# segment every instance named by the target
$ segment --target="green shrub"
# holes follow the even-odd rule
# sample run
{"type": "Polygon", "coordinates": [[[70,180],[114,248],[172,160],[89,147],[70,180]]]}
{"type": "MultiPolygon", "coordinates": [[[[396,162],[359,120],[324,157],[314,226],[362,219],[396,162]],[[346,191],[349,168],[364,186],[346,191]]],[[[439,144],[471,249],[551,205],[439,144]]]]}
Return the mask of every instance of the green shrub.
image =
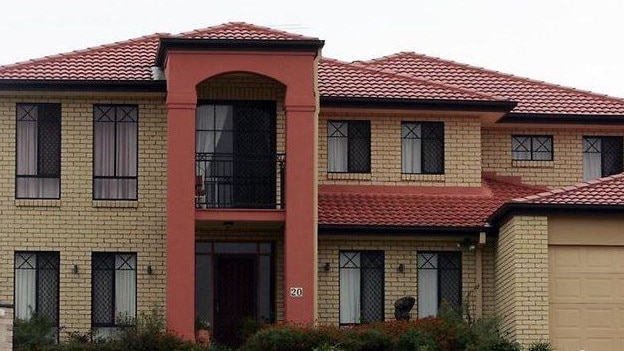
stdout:
{"type": "Polygon", "coordinates": [[[309,330],[305,328],[297,326],[283,324],[285,325],[278,325],[262,329],[248,339],[246,343],[239,349],[242,351],[311,351],[315,348],[321,346],[313,336],[314,334],[309,330]]]}
{"type": "Polygon", "coordinates": [[[391,337],[379,330],[372,327],[369,328],[365,326],[348,331],[343,343],[341,345],[342,348],[347,351],[393,351],[393,343],[391,337]]]}
{"type": "Polygon", "coordinates": [[[438,351],[439,349],[438,344],[434,338],[430,333],[423,330],[416,329],[414,330],[410,330],[400,335],[397,340],[395,346],[394,351],[438,351]]]}
{"type": "Polygon", "coordinates": [[[33,314],[29,320],[16,319],[14,322],[13,333],[13,344],[14,350],[20,351],[25,350],[36,350],[48,345],[53,345],[56,341],[56,329],[53,323],[47,317],[37,314],[33,314]]]}

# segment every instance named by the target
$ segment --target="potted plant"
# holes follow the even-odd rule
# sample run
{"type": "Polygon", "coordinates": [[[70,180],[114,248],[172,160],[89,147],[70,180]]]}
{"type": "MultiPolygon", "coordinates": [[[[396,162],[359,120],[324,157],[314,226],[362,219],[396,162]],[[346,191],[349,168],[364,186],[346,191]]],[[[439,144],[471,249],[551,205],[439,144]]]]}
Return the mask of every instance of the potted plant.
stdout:
{"type": "Polygon", "coordinates": [[[201,318],[197,318],[195,322],[195,338],[197,343],[204,345],[209,345],[211,341],[211,327],[210,323],[206,320],[201,318]]]}

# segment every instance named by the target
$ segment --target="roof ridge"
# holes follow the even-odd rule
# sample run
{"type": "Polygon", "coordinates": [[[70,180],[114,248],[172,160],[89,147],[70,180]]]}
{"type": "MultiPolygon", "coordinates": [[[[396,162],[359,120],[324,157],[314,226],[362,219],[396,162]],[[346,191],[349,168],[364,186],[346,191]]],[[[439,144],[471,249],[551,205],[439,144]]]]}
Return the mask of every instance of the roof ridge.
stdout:
{"type": "Polygon", "coordinates": [[[380,68],[374,68],[352,62],[349,62],[327,57],[323,57],[321,60],[332,61],[347,66],[371,72],[383,74],[387,76],[397,77],[407,81],[436,85],[442,88],[455,90],[464,93],[468,93],[477,96],[485,98],[489,100],[512,101],[505,98],[487,94],[440,82],[412,76],[405,74],[398,73],[392,70],[380,68]]]}
{"type": "Polygon", "coordinates": [[[605,98],[620,103],[624,103],[624,98],[620,98],[601,93],[594,92],[589,90],[579,89],[572,87],[521,76],[486,68],[439,57],[418,53],[411,51],[402,51],[397,53],[380,57],[366,61],[363,61],[364,64],[372,64],[386,60],[408,55],[416,56],[430,61],[435,60],[443,62],[475,71],[479,71],[491,74],[503,76],[514,80],[534,83],[553,88],[561,89],[572,92],[588,96],[605,98]]]}
{"type": "Polygon", "coordinates": [[[551,196],[558,195],[563,193],[567,193],[581,189],[610,182],[617,179],[624,178],[624,172],[618,174],[612,175],[591,180],[577,183],[570,185],[556,188],[551,190],[536,194],[520,198],[516,198],[511,200],[513,202],[526,202],[546,198],[551,196]]]}
{"type": "Polygon", "coordinates": [[[193,30],[179,33],[173,36],[178,37],[185,37],[185,36],[223,29],[234,26],[238,26],[245,27],[249,29],[261,30],[267,32],[293,37],[298,37],[304,40],[307,39],[319,39],[317,38],[311,37],[296,33],[289,32],[284,30],[275,29],[270,27],[253,24],[242,21],[232,21],[217,25],[193,30]]]}
{"type": "Polygon", "coordinates": [[[26,60],[4,65],[0,65],[0,72],[5,69],[10,70],[8,69],[27,67],[30,65],[48,62],[83,54],[96,52],[101,50],[108,49],[125,45],[153,39],[171,36],[171,34],[157,32],[152,34],[151,34],[115,42],[79,49],[51,55],[47,55],[42,57],[26,60]]]}

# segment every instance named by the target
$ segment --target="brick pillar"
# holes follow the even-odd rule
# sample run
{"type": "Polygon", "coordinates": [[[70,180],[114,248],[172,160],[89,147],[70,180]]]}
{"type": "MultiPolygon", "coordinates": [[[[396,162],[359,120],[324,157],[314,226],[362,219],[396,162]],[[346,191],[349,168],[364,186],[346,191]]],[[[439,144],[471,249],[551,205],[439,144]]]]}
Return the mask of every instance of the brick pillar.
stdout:
{"type": "Polygon", "coordinates": [[[548,300],[549,296],[548,283],[548,238],[547,217],[529,216],[513,216],[501,225],[500,230],[495,261],[495,294],[496,312],[502,323],[502,331],[525,346],[533,342],[548,340],[549,336],[548,316],[549,312],[548,300]]]}
{"type": "Polygon", "coordinates": [[[13,319],[13,304],[1,301],[0,302],[0,351],[12,351],[12,341],[13,319]]]}
{"type": "Polygon", "coordinates": [[[286,106],[286,199],[286,216],[284,238],[285,303],[285,320],[305,324],[313,324],[316,318],[317,245],[317,125],[316,106],[287,106],[286,106]],[[294,296],[290,293],[292,288],[301,288],[301,296],[294,296]]]}
{"type": "Polygon", "coordinates": [[[194,195],[195,157],[195,117],[196,101],[195,92],[187,94],[169,94],[167,100],[167,254],[167,282],[166,311],[167,327],[187,339],[194,339],[195,302],[195,221],[194,195]]]}

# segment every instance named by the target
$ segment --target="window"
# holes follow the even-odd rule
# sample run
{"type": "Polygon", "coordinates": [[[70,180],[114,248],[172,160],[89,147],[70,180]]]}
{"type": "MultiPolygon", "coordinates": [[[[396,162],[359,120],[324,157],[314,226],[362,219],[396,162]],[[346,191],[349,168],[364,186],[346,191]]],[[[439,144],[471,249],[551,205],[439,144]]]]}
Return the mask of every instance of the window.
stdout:
{"type": "Polygon", "coordinates": [[[108,199],[137,200],[137,167],[138,149],[137,144],[138,128],[138,106],[106,105],[94,105],[94,168],[93,193],[94,199],[108,199]]]}
{"type": "Polygon", "coordinates": [[[583,137],[583,179],[586,181],[623,172],[623,144],[622,137],[583,137]]]}
{"type": "Polygon", "coordinates": [[[408,174],[444,174],[444,124],[440,122],[425,122],[421,123],[407,122],[402,122],[402,172],[408,174]]]}
{"type": "Polygon", "coordinates": [[[15,252],[14,257],[15,280],[14,295],[15,318],[25,320],[30,319],[33,314],[41,315],[46,317],[52,322],[54,326],[58,326],[59,306],[59,252],[27,252],[15,252]]]}
{"type": "Polygon", "coordinates": [[[384,317],[384,255],[383,251],[346,251],[340,253],[340,264],[339,268],[340,282],[340,324],[353,324],[383,321],[384,317]]]}
{"type": "Polygon", "coordinates": [[[18,104],[16,108],[17,112],[16,129],[16,198],[47,199],[58,199],[60,195],[61,126],[61,104],[18,104]]]}
{"type": "Polygon", "coordinates": [[[553,160],[553,136],[539,136],[517,135],[512,135],[512,156],[513,160],[544,160],[549,161],[553,160]]]}
{"type": "Polygon", "coordinates": [[[92,253],[92,326],[101,328],[122,326],[132,321],[136,314],[136,277],[137,257],[135,253],[92,253]]]}
{"type": "Polygon", "coordinates": [[[370,173],[370,121],[328,121],[328,171],[337,173],[341,172],[346,173],[370,173]]]}
{"type": "Polygon", "coordinates": [[[418,317],[436,316],[439,310],[444,304],[448,304],[452,308],[459,309],[461,300],[461,253],[457,252],[420,252],[418,255],[418,317]]]}

